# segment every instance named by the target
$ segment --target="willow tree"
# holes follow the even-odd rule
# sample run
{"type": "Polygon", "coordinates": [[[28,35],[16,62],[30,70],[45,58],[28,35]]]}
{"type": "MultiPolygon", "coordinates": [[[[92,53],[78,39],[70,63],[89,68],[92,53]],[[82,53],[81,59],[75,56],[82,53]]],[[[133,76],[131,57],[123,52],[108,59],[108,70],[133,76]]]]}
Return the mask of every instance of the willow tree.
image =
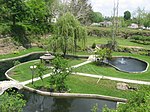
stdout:
{"type": "Polygon", "coordinates": [[[55,39],[57,44],[56,47],[58,44],[60,48],[63,53],[64,56],[66,56],[66,55],[69,50],[73,52],[76,52],[77,50],[77,46],[79,41],[82,41],[83,48],[85,45],[87,33],[86,30],[83,26],[82,27],[79,21],[70,13],[68,13],[64,14],[62,17],[61,16],[58,20],[56,24],[54,29],[56,30],[54,32],[56,36],[52,37],[57,39],[55,39]]]}

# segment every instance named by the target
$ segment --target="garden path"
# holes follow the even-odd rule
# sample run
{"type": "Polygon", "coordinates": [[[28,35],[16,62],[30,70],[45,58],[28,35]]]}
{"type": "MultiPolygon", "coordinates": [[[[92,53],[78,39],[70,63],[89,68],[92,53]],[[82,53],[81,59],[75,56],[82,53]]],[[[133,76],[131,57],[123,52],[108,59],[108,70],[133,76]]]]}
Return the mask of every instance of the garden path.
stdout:
{"type": "MultiPolygon", "coordinates": [[[[111,77],[100,75],[91,74],[81,73],[75,72],[77,73],[73,73],[71,74],[84,76],[91,77],[101,79],[107,79],[117,81],[129,83],[139,84],[150,85],[150,82],[137,80],[133,80],[129,79],[119,78],[111,77]]],[[[92,55],[88,57],[90,58],[86,59],[88,60],[84,62],[74,66],[71,67],[76,68],[84,65],[90,63],[95,60],[96,56],[94,55],[92,55]]],[[[32,82],[32,78],[31,80],[28,80],[26,81],[20,83],[24,85],[31,83],[32,82]]],[[[42,77],[45,78],[46,78],[50,76],[51,74],[52,73],[48,74],[47,74],[42,77]]],[[[38,77],[39,78],[34,78],[33,81],[37,81],[41,79],[38,77]]]]}
{"type": "Polygon", "coordinates": [[[22,84],[15,81],[0,81],[0,94],[1,96],[4,92],[5,91],[10,88],[14,88],[21,89],[23,88],[23,85],[22,84]]]}
{"type": "Polygon", "coordinates": [[[117,81],[129,83],[140,84],[146,85],[150,85],[150,82],[137,80],[133,80],[120,78],[111,77],[100,75],[91,74],[81,73],[75,72],[77,73],[73,73],[74,75],[78,75],[90,77],[94,78],[103,79],[107,79],[117,81]]]}

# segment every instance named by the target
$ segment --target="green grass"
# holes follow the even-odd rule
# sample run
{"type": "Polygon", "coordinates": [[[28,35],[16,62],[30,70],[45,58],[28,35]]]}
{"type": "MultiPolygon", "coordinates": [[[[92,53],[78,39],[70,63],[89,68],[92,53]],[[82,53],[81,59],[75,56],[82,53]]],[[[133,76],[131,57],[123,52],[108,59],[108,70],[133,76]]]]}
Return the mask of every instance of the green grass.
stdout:
{"type": "MultiPolygon", "coordinates": [[[[34,65],[40,62],[40,60],[35,60],[37,61],[34,61],[20,65],[11,70],[8,74],[9,74],[9,76],[16,80],[20,81],[24,81],[32,79],[32,74],[30,68],[31,65],[34,65]]],[[[85,61],[86,60],[72,59],[67,59],[68,61],[69,66],[71,66],[76,65],[85,61]]],[[[51,69],[50,69],[46,71],[44,75],[51,72],[51,69]]],[[[34,78],[37,77],[39,76],[34,76],[34,78]]]]}
{"type": "MultiPolygon", "coordinates": [[[[143,47],[145,49],[150,49],[150,45],[145,45],[133,42],[129,39],[119,38],[120,37],[116,38],[116,40],[119,46],[130,46],[143,47]]],[[[96,37],[88,36],[86,44],[88,46],[92,46],[93,43],[100,44],[105,44],[112,39],[110,38],[112,37],[96,37]]]]}
{"type": "MultiPolygon", "coordinates": [[[[116,89],[116,86],[118,82],[109,80],[100,80],[99,83],[97,83],[98,79],[88,77],[73,75],[72,75],[68,77],[67,82],[66,82],[68,86],[71,91],[69,92],[73,93],[77,93],[92,94],[97,94],[110,96],[124,98],[130,98],[132,94],[133,96],[134,94],[134,92],[129,90],[120,90],[116,89]]],[[[42,86],[43,86],[43,85],[42,81],[37,81],[33,83],[35,84],[34,85],[30,84],[26,86],[32,87],[37,89],[38,88],[42,86]]],[[[47,79],[44,79],[44,87],[49,88],[50,88],[49,83],[49,78],[45,78],[47,79]]],[[[139,90],[142,86],[141,85],[129,84],[132,87],[137,87],[139,90]]]]}
{"type": "Polygon", "coordinates": [[[16,57],[27,54],[32,52],[43,51],[45,51],[41,48],[34,47],[29,49],[24,50],[14,53],[10,54],[0,55],[0,59],[3,59],[16,57]]]}
{"type": "MultiPolygon", "coordinates": [[[[12,58],[15,57],[27,54],[33,52],[40,51],[44,51],[44,50],[40,48],[35,47],[33,48],[32,48],[25,50],[20,51],[15,53],[3,55],[0,55],[0,59],[12,58]]],[[[86,44],[86,46],[92,46],[93,43],[100,44],[105,44],[110,40],[112,39],[109,37],[96,37],[88,36],[86,44]]],[[[128,39],[118,38],[116,38],[116,39],[118,43],[118,45],[123,46],[131,46],[142,47],[146,49],[150,49],[150,45],[145,45],[132,42],[128,39]]],[[[78,52],[75,54],[82,55],[89,55],[93,53],[91,53],[83,52],[82,50],[82,52],[78,52]]],[[[79,44],[81,46],[82,46],[80,42],[79,44]]]]}
{"type": "MultiPolygon", "coordinates": [[[[150,81],[150,67],[147,72],[141,73],[136,73],[138,74],[133,73],[129,73],[121,72],[112,67],[108,66],[98,66],[94,63],[91,63],[84,65],[76,69],[77,72],[92,74],[101,75],[115,77],[121,78],[132,79],[139,80],[150,81]]],[[[113,56],[131,56],[136,58],[141,59],[148,62],[149,64],[150,62],[150,58],[148,56],[144,56],[135,54],[123,53],[113,53],[113,56]]]]}

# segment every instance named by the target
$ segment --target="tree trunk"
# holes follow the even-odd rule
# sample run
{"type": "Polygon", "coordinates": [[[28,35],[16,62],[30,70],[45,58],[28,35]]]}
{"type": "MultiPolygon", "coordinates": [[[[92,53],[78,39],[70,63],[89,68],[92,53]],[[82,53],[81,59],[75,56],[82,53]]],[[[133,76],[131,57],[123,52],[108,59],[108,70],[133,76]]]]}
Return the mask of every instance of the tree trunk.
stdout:
{"type": "Polygon", "coordinates": [[[16,15],[13,15],[12,18],[13,26],[17,25],[16,24],[16,15]]]}

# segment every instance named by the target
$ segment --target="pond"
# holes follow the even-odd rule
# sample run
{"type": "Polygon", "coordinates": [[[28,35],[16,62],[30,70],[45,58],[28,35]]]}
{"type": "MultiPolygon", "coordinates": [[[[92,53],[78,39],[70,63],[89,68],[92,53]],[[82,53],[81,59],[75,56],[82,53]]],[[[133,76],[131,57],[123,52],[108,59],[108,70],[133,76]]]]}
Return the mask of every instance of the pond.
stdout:
{"type": "Polygon", "coordinates": [[[146,62],[135,58],[127,57],[114,57],[110,60],[108,60],[108,64],[112,66],[121,71],[125,72],[134,73],[138,73],[145,72],[148,67],[148,63],[146,63],[146,62]]]}
{"type": "Polygon", "coordinates": [[[26,106],[25,107],[23,112],[91,112],[92,107],[97,104],[98,104],[99,111],[97,112],[101,112],[103,107],[106,105],[110,108],[115,108],[117,103],[112,101],[101,100],[93,99],[77,98],[59,98],[55,97],[43,96],[36,94],[25,91],[22,93],[25,95],[25,99],[29,100],[28,101],[26,106]]]}
{"type": "MultiPolygon", "coordinates": [[[[110,101],[104,100],[93,99],[79,98],[58,98],[46,96],[43,96],[26,91],[22,90],[20,92],[22,93],[27,101],[26,105],[23,110],[23,112],[91,112],[91,108],[96,104],[98,104],[99,111],[97,112],[101,112],[103,106],[104,107],[106,105],[110,108],[116,108],[117,102],[110,101]]],[[[18,61],[17,60],[22,63],[22,62],[26,62],[32,60],[39,59],[40,56],[44,54],[38,53],[40,54],[33,54],[29,56],[24,57],[16,59],[3,61],[0,61],[0,81],[7,80],[4,74],[8,69],[14,66],[14,61],[18,61]]]]}

